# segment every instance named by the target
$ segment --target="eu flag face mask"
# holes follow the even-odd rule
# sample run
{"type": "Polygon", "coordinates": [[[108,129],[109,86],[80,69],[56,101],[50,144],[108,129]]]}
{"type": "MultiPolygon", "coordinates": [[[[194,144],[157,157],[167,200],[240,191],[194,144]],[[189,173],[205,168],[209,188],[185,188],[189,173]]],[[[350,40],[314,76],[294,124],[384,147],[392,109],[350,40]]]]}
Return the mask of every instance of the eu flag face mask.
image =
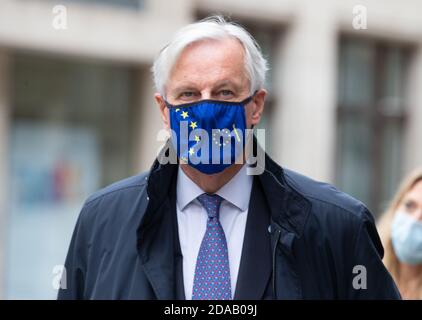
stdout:
{"type": "Polygon", "coordinates": [[[243,159],[242,157],[245,144],[246,120],[245,107],[252,99],[253,95],[240,102],[235,102],[212,100],[202,100],[192,103],[177,105],[166,104],[169,109],[170,119],[170,124],[172,131],[172,142],[174,147],[181,162],[187,163],[204,174],[213,174],[218,173],[237,162],[242,163],[243,159]]]}
{"type": "Polygon", "coordinates": [[[405,212],[398,211],[395,216],[392,225],[392,243],[397,257],[400,261],[411,265],[422,264],[422,222],[417,220],[405,212]]]}

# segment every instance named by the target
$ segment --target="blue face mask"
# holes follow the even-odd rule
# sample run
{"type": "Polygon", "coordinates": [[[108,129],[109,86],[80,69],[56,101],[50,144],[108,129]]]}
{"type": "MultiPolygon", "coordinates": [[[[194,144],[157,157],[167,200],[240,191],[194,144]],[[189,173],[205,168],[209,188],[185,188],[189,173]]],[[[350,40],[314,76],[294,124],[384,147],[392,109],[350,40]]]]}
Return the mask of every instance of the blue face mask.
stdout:
{"type": "Polygon", "coordinates": [[[191,103],[178,105],[172,105],[166,102],[170,115],[170,124],[172,131],[172,142],[178,157],[182,163],[186,163],[205,174],[214,174],[222,171],[238,161],[242,164],[243,158],[242,157],[245,144],[246,121],[245,110],[245,105],[249,103],[252,99],[253,95],[240,102],[233,102],[213,100],[203,100],[191,103]]]}
{"type": "Polygon", "coordinates": [[[422,264],[422,222],[417,220],[405,212],[397,212],[392,223],[392,242],[396,256],[400,261],[411,265],[422,264]]]}

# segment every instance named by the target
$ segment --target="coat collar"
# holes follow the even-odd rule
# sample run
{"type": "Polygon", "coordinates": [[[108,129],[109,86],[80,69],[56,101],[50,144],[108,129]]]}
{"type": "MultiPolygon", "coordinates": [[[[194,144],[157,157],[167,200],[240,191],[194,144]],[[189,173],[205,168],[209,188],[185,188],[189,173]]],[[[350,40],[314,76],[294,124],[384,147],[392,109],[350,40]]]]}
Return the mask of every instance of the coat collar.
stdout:
{"type": "MultiPolygon", "coordinates": [[[[244,165],[236,174],[236,175],[215,193],[220,196],[228,202],[242,211],[247,211],[250,198],[249,196],[251,188],[252,188],[253,176],[247,175],[247,169],[244,165]],[[245,192],[238,192],[238,190],[242,190],[245,192]]],[[[186,206],[196,199],[197,197],[205,192],[186,175],[179,165],[178,171],[177,186],[177,207],[183,212],[186,206]]]]}
{"type": "Polygon", "coordinates": [[[303,232],[304,226],[309,215],[311,205],[309,201],[293,187],[287,182],[285,175],[284,170],[265,153],[265,171],[258,177],[261,181],[267,200],[270,205],[271,215],[272,221],[273,221],[289,232],[293,233],[296,237],[300,237],[303,232]]]}
{"type": "MultiPolygon", "coordinates": [[[[254,137],[254,154],[260,154],[264,155],[265,166],[263,169],[263,173],[258,176],[264,189],[264,193],[270,206],[272,220],[288,231],[294,233],[297,238],[301,236],[304,226],[309,215],[310,207],[310,202],[292,186],[286,180],[284,170],[263,151],[254,137]]],[[[177,175],[178,165],[167,163],[162,165],[164,159],[169,159],[173,152],[170,142],[167,142],[150,169],[150,173],[148,177],[147,192],[149,200],[149,204],[141,223],[140,228],[144,224],[150,224],[154,218],[153,212],[167,200],[171,183],[177,175]]]]}

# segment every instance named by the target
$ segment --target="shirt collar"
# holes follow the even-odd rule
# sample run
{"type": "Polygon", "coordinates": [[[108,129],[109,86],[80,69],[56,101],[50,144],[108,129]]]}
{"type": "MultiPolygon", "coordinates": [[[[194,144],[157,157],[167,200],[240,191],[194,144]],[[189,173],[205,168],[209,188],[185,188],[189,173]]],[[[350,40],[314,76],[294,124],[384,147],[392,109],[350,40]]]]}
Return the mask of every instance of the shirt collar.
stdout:
{"type": "Polygon", "coordinates": [[[243,167],[237,172],[235,176],[216,192],[220,196],[234,205],[243,211],[247,210],[249,205],[250,195],[252,186],[253,176],[247,174],[247,165],[243,165],[243,167]]]}
{"type": "MultiPolygon", "coordinates": [[[[216,192],[220,196],[241,210],[246,211],[249,205],[250,195],[252,187],[253,177],[247,174],[247,166],[243,164],[243,166],[232,179],[216,192]]],[[[180,210],[183,211],[185,207],[199,196],[205,192],[189,178],[179,166],[178,170],[177,187],[177,204],[180,210]]]]}
{"type": "Polygon", "coordinates": [[[186,206],[194,200],[200,195],[204,193],[204,191],[189,178],[179,166],[178,170],[177,181],[177,203],[179,210],[183,211],[186,206]]]}

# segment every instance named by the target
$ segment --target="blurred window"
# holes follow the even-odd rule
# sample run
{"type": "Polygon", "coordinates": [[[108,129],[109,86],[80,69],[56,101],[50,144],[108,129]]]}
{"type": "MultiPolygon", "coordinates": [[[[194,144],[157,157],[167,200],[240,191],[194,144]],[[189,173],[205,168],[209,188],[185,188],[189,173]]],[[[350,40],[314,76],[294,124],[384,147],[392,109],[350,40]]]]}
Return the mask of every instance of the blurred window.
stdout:
{"type": "Polygon", "coordinates": [[[63,264],[75,222],[83,202],[90,193],[112,182],[129,176],[130,170],[132,71],[126,66],[42,57],[26,54],[19,54],[14,57],[13,76],[14,81],[12,117],[10,137],[10,187],[11,197],[8,221],[6,282],[6,298],[54,298],[56,293],[52,285],[54,266],[63,264]]]}
{"type": "Polygon", "coordinates": [[[406,70],[408,61],[409,51],[406,46],[349,37],[343,37],[340,42],[339,65],[339,89],[337,151],[337,171],[336,176],[339,187],[365,203],[375,212],[379,212],[392,195],[399,182],[402,156],[402,146],[406,109],[405,90],[406,70]]]}
{"type": "Polygon", "coordinates": [[[265,85],[265,89],[268,91],[268,95],[266,99],[265,108],[260,122],[257,126],[257,128],[266,129],[265,141],[267,153],[271,154],[271,146],[273,146],[275,142],[272,138],[271,129],[271,120],[273,116],[273,111],[277,103],[274,93],[275,84],[274,83],[274,75],[273,71],[280,66],[276,65],[280,40],[282,37],[282,29],[280,26],[262,23],[262,24],[247,21],[244,23],[240,22],[254,38],[259,45],[265,58],[267,59],[269,67],[267,74],[265,85]]]}

